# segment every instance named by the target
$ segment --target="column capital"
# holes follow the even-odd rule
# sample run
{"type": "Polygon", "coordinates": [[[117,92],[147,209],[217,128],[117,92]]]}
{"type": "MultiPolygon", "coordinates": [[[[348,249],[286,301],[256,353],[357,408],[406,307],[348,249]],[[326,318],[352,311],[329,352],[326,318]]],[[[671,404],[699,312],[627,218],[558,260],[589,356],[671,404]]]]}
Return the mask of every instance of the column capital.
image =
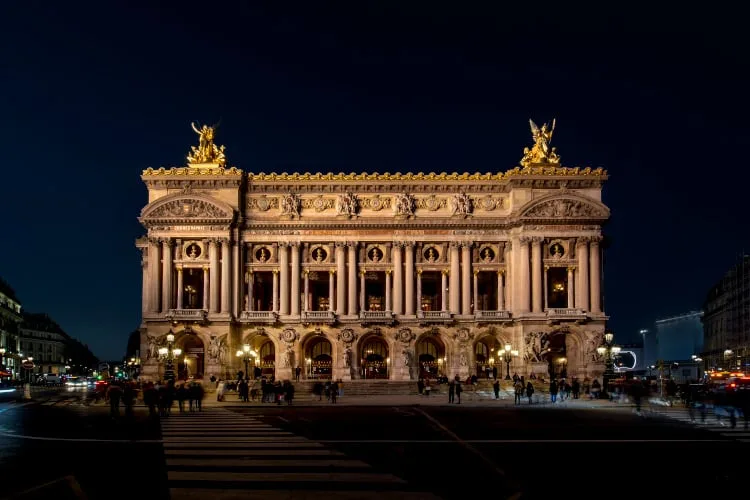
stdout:
{"type": "Polygon", "coordinates": [[[183,267],[182,265],[178,265],[176,266],[175,266],[178,273],[182,273],[183,271],[183,267]]]}
{"type": "Polygon", "coordinates": [[[529,236],[523,236],[519,237],[519,242],[524,245],[532,242],[533,241],[533,237],[529,236]]]}
{"type": "Polygon", "coordinates": [[[461,242],[454,241],[450,241],[452,242],[449,242],[449,247],[452,248],[458,248],[461,246],[461,242]]]}
{"type": "Polygon", "coordinates": [[[545,241],[545,237],[541,236],[532,236],[531,239],[532,244],[533,244],[537,245],[542,243],[545,241]]]}
{"type": "Polygon", "coordinates": [[[567,271],[572,272],[570,271],[574,271],[576,270],[576,266],[568,266],[567,269],[567,271]]]}
{"type": "Polygon", "coordinates": [[[392,242],[393,249],[400,249],[404,248],[405,244],[404,242],[400,241],[396,241],[392,242]]]}
{"type": "Polygon", "coordinates": [[[551,268],[550,267],[549,265],[545,265],[544,268],[545,271],[547,271],[551,268]]]}
{"type": "Polygon", "coordinates": [[[499,269],[498,271],[497,269],[497,273],[500,277],[501,276],[505,274],[505,270],[503,269],[499,269]]]}
{"type": "Polygon", "coordinates": [[[364,268],[360,269],[359,273],[361,276],[365,276],[367,272],[368,271],[364,268]]]}
{"type": "Polygon", "coordinates": [[[278,268],[274,268],[273,270],[272,268],[272,272],[274,275],[278,275],[279,274],[279,270],[278,268]]]}
{"type": "Polygon", "coordinates": [[[414,250],[415,242],[413,241],[406,241],[401,243],[403,243],[403,245],[407,251],[412,251],[414,250]]]}
{"type": "Polygon", "coordinates": [[[160,238],[160,241],[164,247],[172,248],[173,247],[175,243],[173,239],[166,237],[168,238],[160,238]]]}
{"type": "Polygon", "coordinates": [[[359,243],[357,242],[346,242],[346,246],[350,249],[355,249],[358,247],[359,243]]]}
{"type": "Polygon", "coordinates": [[[209,266],[203,266],[202,268],[204,272],[205,273],[209,272],[210,268],[209,266]]]}
{"type": "Polygon", "coordinates": [[[474,276],[477,276],[479,273],[480,272],[479,269],[474,269],[473,272],[474,276]]]}
{"type": "Polygon", "coordinates": [[[417,268],[416,270],[416,274],[419,275],[421,275],[423,273],[423,269],[421,268],[417,268]]]}
{"type": "Polygon", "coordinates": [[[304,268],[302,271],[302,272],[305,276],[309,275],[310,271],[310,269],[308,268],[304,268]]]}
{"type": "Polygon", "coordinates": [[[385,271],[386,275],[391,275],[393,271],[392,269],[386,269],[385,271]]]}
{"type": "Polygon", "coordinates": [[[277,244],[279,248],[287,248],[291,246],[290,242],[278,242],[277,244]]]}
{"type": "Polygon", "coordinates": [[[450,275],[450,269],[446,268],[442,270],[442,274],[447,276],[450,275]]]}
{"type": "Polygon", "coordinates": [[[149,244],[153,245],[157,245],[161,243],[161,238],[155,237],[148,237],[147,239],[149,244]]]}
{"type": "Polygon", "coordinates": [[[333,244],[335,248],[344,248],[348,246],[348,243],[346,242],[337,241],[333,243],[333,244]]]}
{"type": "Polygon", "coordinates": [[[249,276],[253,276],[254,272],[252,268],[247,270],[247,275],[249,276]]]}
{"type": "Polygon", "coordinates": [[[504,244],[504,249],[505,251],[509,251],[512,250],[512,243],[509,239],[508,241],[502,242],[500,242],[504,244]]]}
{"type": "Polygon", "coordinates": [[[471,248],[474,244],[474,242],[472,241],[461,241],[460,243],[459,241],[459,246],[463,249],[471,248]]]}
{"type": "Polygon", "coordinates": [[[301,246],[301,242],[298,241],[288,242],[288,246],[292,247],[297,248],[301,246]]]}
{"type": "Polygon", "coordinates": [[[589,240],[592,246],[593,245],[599,245],[599,244],[603,239],[604,238],[600,235],[589,236],[589,240]]]}
{"type": "Polygon", "coordinates": [[[576,247],[583,246],[587,246],[588,243],[590,238],[587,236],[580,236],[576,238],[576,247]]]}
{"type": "Polygon", "coordinates": [[[334,268],[330,268],[329,270],[329,274],[332,276],[336,274],[336,269],[334,268]]]}

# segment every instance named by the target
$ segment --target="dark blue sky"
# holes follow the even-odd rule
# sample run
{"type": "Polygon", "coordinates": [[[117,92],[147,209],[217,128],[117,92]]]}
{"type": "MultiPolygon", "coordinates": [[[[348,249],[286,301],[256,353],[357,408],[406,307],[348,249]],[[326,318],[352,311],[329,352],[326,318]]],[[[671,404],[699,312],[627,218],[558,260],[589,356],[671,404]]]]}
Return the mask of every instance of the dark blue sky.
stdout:
{"type": "Polygon", "coordinates": [[[603,195],[613,214],[607,230],[613,243],[606,256],[606,307],[618,336],[623,342],[658,317],[700,308],[706,290],[750,243],[745,220],[748,140],[747,65],[740,22],[728,13],[673,11],[547,11],[535,4],[536,13],[435,2],[364,2],[276,4],[245,6],[240,2],[178,2],[180,9],[154,8],[147,2],[5,2],[0,7],[0,111],[2,119],[2,234],[0,274],[13,285],[27,310],[46,312],[105,359],[123,354],[127,336],[140,322],[140,259],[132,241],[143,232],[136,219],[147,195],[138,175],[146,166],[179,166],[195,137],[189,121],[222,121],[220,137],[231,163],[247,171],[503,171],[515,166],[529,140],[528,117],[540,122],[557,116],[555,143],[566,165],[604,166],[611,174],[603,195]]]}

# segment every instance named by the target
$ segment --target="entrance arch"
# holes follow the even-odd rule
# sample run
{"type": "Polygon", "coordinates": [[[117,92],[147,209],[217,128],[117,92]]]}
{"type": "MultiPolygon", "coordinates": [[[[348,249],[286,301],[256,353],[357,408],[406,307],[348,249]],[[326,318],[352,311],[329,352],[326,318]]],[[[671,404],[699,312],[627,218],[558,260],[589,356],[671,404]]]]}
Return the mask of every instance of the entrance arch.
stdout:
{"type": "Polygon", "coordinates": [[[182,354],[177,360],[177,376],[179,380],[188,380],[192,378],[198,379],[203,378],[205,367],[205,350],[203,341],[196,335],[184,335],[177,344],[182,350],[182,354]]]}
{"type": "Polygon", "coordinates": [[[260,375],[263,376],[271,377],[275,376],[275,362],[276,356],[274,343],[270,339],[266,339],[262,341],[258,350],[258,362],[260,370],[260,375]]]}
{"type": "Polygon", "coordinates": [[[326,337],[318,336],[309,340],[305,347],[305,377],[312,379],[331,379],[333,366],[333,347],[330,341],[326,337]]]}
{"type": "Polygon", "coordinates": [[[385,340],[376,336],[372,336],[364,339],[360,352],[361,366],[361,377],[367,379],[387,379],[388,375],[390,359],[388,346],[385,340]]]}
{"type": "Polygon", "coordinates": [[[542,359],[547,362],[548,368],[548,374],[550,379],[563,378],[567,378],[567,337],[566,333],[557,331],[546,334],[541,337],[542,359]]]}
{"type": "Polygon", "coordinates": [[[416,342],[416,355],[419,366],[419,378],[428,378],[435,379],[439,376],[445,374],[445,365],[446,357],[445,348],[442,342],[439,338],[432,336],[424,336],[416,342]]]}
{"type": "Polygon", "coordinates": [[[474,352],[475,370],[474,374],[479,378],[492,378],[495,368],[498,372],[498,378],[501,373],[502,366],[497,366],[500,360],[497,357],[500,352],[503,348],[501,342],[491,335],[486,335],[478,340],[475,345],[474,352]]]}

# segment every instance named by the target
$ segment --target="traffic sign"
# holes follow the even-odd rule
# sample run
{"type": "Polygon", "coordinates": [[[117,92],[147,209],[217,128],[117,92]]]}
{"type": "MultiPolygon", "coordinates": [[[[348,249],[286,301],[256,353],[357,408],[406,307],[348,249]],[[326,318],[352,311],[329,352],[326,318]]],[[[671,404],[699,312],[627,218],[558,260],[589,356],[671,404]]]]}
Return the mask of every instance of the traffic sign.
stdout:
{"type": "Polygon", "coordinates": [[[27,360],[22,363],[22,367],[29,370],[33,369],[35,366],[33,362],[34,361],[29,361],[27,360]]]}

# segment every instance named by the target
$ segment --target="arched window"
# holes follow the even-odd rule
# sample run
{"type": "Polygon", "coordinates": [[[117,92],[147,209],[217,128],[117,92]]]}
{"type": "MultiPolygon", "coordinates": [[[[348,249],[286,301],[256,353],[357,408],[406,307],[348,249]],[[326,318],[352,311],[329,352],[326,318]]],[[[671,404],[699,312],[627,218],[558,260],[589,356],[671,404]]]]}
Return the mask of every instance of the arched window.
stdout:
{"type": "Polygon", "coordinates": [[[310,357],[313,359],[317,359],[322,356],[326,356],[330,358],[332,354],[332,350],[331,345],[329,341],[325,339],[318,339],[313,345],[310,352],[310,357]]]}
{"type": "Polygon", "coordinates": [[[433,341],[429,340],[421,340],[417,345],[417,357],[421,360],[423,356],[430,357],[433,359],[437,359],[439,355],[437,345],[433,341]]]}
{"type": "Polygon", "coordinates": [[[261,346],[260,353],[260,359],[264,361],[268,361],[273,362],[275,359],[275,349],[273,344],[271,341],[267,341],[261,346]]]}
{"type": "Polygon", "coordinates": [[[363,348],[363,357],[367,360],[376,360],[380,361],[385,360],[388,356],[387,346],[382,341],[373,339],[367,342],[363,348]]]}

